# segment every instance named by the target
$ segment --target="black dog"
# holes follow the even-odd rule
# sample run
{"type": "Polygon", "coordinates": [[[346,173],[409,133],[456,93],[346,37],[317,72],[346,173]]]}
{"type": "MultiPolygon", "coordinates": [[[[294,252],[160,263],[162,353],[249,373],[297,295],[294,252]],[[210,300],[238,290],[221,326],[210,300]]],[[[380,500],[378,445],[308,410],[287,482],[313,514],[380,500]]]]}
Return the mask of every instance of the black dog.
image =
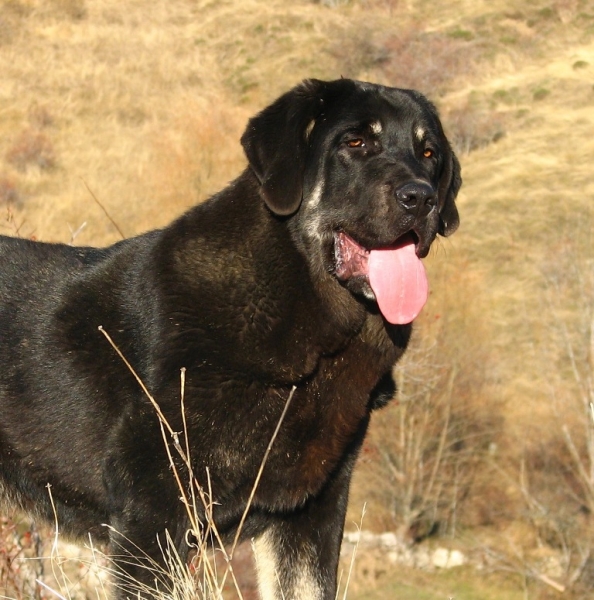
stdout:
{"type": "Polygon", "coordinates": [[[109,542],[120,574],[153,586],[154,575],[145,569],[147,558],[160,562],[166,529],[183,557],[187,555],[188,518],[167,457],[156,412],[130,371],[97,328],[102,325],[150,391],[175,431],[184,429],[180,406],[180,368],[186,368],[185,414],[194,474],[204,487],[211,486],[216,527],[226,541],[234,537],[266,449],[294,385],[295,390],[267,462],[242,531],[242,537],[255,539],[263,600],[333,600],[351,472],[373,408],[383,405],[395,392],[390,370],[407,345],[413,321],[428,293],[421,261],[437,234],[448,235],[459,225],[454,200],[461,183],[459,167],[433,107],[420,93],[347,80],[328,82],[312,80],[295,87],[250,121],[242,141],[250,165],[229,187],[166,227],[102,249],[80,248],[0,237],[0,493],[8,502],[47,518],[53,518],[47,483],[63,530],[109,542]]]}

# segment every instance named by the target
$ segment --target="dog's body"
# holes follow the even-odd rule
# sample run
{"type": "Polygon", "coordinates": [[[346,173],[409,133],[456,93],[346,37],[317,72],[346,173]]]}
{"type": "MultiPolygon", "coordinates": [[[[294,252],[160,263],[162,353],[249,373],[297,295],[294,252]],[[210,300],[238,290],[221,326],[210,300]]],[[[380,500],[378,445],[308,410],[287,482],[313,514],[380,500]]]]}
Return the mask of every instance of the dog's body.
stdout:
{"type": "MultiPolygon", "coordinates": [[[[333,600],[351,471],[372,410],[393,396],[392,366],[405,349],[411,329],[408,323],[392,324],[381,314],[365,267],[369,250],[393,246],[403,236],[412,236],[418,256],[424,257],[437,233],[451,234],[458,222],[454,199],[460,185],[459,168],[431,105],[417,93],[345,80],[333,82],[306,81],[251,120],[242,140],[250,165],[234,183],[166,228],[126,240],[106,249],[79,248],[0,238],[0,493],[15,505],[52,519],[48,483],[62,530],[111,542],[113,554],[142,552],[159,563],[166,529],[184,557],[189,524],[168,460],[155,410],[127,367],[97,328],[102,325],[147,387],[176,432],[184,429],[180,406],[180,368],[186,368],[185,415],[194,475],[212,490],[216,527],[227,541],[234,536],[262,460],[293,386],[294,392],[255,494],[241,535],[254,538],[260,570],[260,587],[263,600],[333,600]]],[[[116,561],[120,570],[150,585],[153,575],[125,558],[116,561]]]]}

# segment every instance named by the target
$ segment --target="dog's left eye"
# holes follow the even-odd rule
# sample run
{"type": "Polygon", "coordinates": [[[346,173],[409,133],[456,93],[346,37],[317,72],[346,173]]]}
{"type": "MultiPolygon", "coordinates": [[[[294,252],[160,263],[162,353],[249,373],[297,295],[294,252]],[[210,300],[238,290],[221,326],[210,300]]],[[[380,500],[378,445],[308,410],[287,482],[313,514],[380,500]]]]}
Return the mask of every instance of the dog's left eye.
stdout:
{"type": "Polygon", "coordinates": [[[426,148],[423,152],[423,156],[426,158],[431,158],[434,156],[434,152],[432,149],[428,148],[426,148]]]}
{"type": "Polygon", "coordinates": [[[361,138],[354,138],[346,141],[346,145],[350,148],[358,148],[365,147],[365,143],[363,139],[361,138]]]}

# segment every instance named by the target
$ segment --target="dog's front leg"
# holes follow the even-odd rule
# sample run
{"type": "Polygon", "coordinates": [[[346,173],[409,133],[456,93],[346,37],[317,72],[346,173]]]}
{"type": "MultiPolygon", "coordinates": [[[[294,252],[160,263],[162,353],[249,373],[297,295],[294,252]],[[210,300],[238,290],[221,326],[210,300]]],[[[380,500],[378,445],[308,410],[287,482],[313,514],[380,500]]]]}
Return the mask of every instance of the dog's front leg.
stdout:
{"type": "Polygon", "coordinates": [[[309,500],[301,509],[286,515],[276,515],[270,518],[270,525],[260,537],[254,540],[254,547],[261,600],[336,600],[337,573],[351,474],[351,464],[354,460],[350,459],[337,472],[318,496],[309,500]]]}
{"type": "Polygon", "coordinates": [[[189,548],[183,536],[189,524],[180,518],[179,526],[173,525],[159,531],[144,523],[117,521],[114,528],[110,533],[110,554],[115,567],[114,572],[114,600],[145,600],[170,597],[174,595],[172,591],[178,584],[175,579],[177,569],[186,562],[189,548]]]}

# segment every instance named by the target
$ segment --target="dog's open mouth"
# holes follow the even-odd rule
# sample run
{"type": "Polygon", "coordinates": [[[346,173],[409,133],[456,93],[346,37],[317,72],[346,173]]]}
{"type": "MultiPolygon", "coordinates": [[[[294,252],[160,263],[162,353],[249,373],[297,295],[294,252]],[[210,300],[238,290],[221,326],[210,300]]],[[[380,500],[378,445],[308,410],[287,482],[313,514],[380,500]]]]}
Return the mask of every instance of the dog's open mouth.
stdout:
{"type": "Polygon", "coordinates": [[[394,324],[406,324],[412,322],[421,311],[428,297],[428,283],[425,268],[415,251],[415,241],[412,234],[403,235],[394,246],[370,250],[365,248],[344,232],[339,232],[334,234],[334,247],[336,266],[335,274],[339,280],[344,281],[357,277],[362,278],[367,281],[374,294],[380,310],[387,321],[394,324]]]}

